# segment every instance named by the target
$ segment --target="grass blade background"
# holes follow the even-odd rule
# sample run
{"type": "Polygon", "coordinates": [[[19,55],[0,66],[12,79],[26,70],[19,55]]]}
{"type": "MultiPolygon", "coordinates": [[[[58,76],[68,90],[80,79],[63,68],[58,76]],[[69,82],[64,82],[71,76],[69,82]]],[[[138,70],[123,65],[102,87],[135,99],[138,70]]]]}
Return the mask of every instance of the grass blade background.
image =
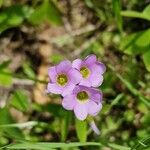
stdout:
{"type": "Polygon", "coordinates": [[[120,32],[122,33],[123,29],[122,30],[123,26],[122,28],[123,24],[122,17],[120,13],[121,11],[121,0],[113,0],[113,8],[116,19],[117,25],[120,32]]]}
{"type": "Polygon", "coordinates": [[[92,142],[80,143],[76,142],[72,143],[47,143],[45,142],[41,143],[43,142],[37,143],[29,143],[26,142],[22,143],[18,143],[10,145],[7,146],[8,149],[20,149],[18,150],[25,149],[30,149],[43,150],[47,150],[53,148],[68,148],[72,147],[87,146],[101,146],[101,144],[100,143],[92,142]]]}
{"type": "Polygon", "coordinates": [[[75,124],[77,136],[80,142],[86,142],[87,138],[87,122],[85,121],[81,121],[77,119],[75,119],[75,124]]]}

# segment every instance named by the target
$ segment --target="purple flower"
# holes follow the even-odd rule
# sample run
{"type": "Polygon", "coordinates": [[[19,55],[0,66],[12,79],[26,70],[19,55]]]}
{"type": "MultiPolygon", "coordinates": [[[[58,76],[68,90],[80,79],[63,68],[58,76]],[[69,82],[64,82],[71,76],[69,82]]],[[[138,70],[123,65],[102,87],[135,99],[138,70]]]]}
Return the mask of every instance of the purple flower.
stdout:
{"type": "Polygon", "coordinates": [[[100,62],[98,62],[95,55],[92,54],[88,56],[83,60],[79,59],[74,60],[72,64],[72,67],[75,68],[80,71],[81,75],[82,75],[82,79],[80,83],[80,85],[82,85],[90,87],[92,86],[93,87],[97,87],[101,85],[103,81],[103,76],[101,75],[105,72],[106,68],[104,64],[100,62]]]}
{"type": "Polygon", "coordinates": [[[64,96],[72,92],[72,91],[75,87],[76,83],[77,84],[81,81],[82,77],[78,70],[77,70],[73,68],[72,69],[72,65],[70,61],[66,60],[64,61],[63,61],[59,64],[56,66],[50,67],[48,73],[49,73],[50,83],[48,83],[47,90],[48,92],[56,94],[62,94],[60,95],[64,96]]]}
{"type": "Polygon", "coordinates": [[[91,88],[80,85],[77,85],[74,89],[71,94],[67,95],[63,98],[62,104],[65,109],[70,110],[74,110],[74,112],[76,116],[79,120],[85,120],[88,115],[93,116],[97,115],[101,109],[102,107],[101,100],[102,102],[102,93],[96,89],[95,88],[91,88]]]}

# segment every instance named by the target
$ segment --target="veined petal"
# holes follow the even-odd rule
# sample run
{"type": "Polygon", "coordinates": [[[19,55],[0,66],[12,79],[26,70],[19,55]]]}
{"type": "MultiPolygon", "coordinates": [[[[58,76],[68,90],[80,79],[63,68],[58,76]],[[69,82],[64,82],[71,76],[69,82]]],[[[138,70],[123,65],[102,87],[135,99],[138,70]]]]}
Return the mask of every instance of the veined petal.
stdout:
{"type": "Polygon", "coordinates": [[[89,79],[82,79],[80,83],[79,84],[79,85],[88,86],[86,87],[91,87],[91,81],[90,83],[89,79]]]}
{"type": "Polygon", "coordinates": [[[48,83],[47,90],[49,93],[60,94],[62,93],[62,88],[61,87],[54,83],[48,83]]]}
{"type": "Polygon", "coordinates": [[[72,66],[70,61],[66,60],[61,62],[56,66],[56,69],[57,73],[66,73],[70,70],[72,66]]]}
{"type": "Polygon", "coordinates": [[[95,116],[99,113],[102,108],[102,104],[100,103],[95,103],[94,101],[90,100],[88,103],[88,112],[90,115],[95,116]]]}
{"type": "Polygon", "coordinates": [[[70,81],[74,83],[75,84],[77,84],[81,81],[82,77],[79,71],[73,68],[69,71],[68,75],[70,80],[70,81]]]}
{"type": "Polygon", "coordinates": [[[99,69],[102,75],[106,70],[106,66],[102,63],[97,61],[96,64],[97,65],[99,66],[99,69]]]}
{"type": "Polygon", "coordinates": [[[78,69],[79,71],[82,64],[82,60],[80,59],[75,59],[72,63],[72,67],[78,69]]]}
{"type": "Polygon", "coordinates": [[[48,74],[51,81],[51,82],[55,82],[56,80],[57,72],[56,71],[56,67],[54,66],[55,67],[50,67],[48,70],[48,74]]]}
{"type": "Polygon", "coordinates": [[[62,96],[65,96],[72,93],[74,88],[75,88],[75,84],[71,83],[70,83],[64,87],[63,88],[62,96]]]}
{"type": "Polygon", "coordinates": [[[90,70],[94,73],[101,74],[103,74],[106,70],[106,68],[104,64],[100,62],[96,62],[95,64],[91,65],[89,65],[90,70]]]}
{"type": "Polygon", "coordinates": [[[89,65],[89,69],[90,69],[92,73],[97,74],[103,74],[104,73],[106,68],[105,69],[105,65],[99,62],[94,63],[93,65],[89,65]]]}
{"type": "Polygon", "coordinates": [[[100,74],[94,73],[94,71],[91,75],[89,81],[90,79],[92,87],[97,87],[101,85],[103,81],[103,76],[100,74]]]}
{"type": "Polygon", "coordinates": [[[69,110],[73,110],[74,107],[76,103],[75,98],[76,97],[72,94],[65,96],[62,101],[62,105],[65,109],[69,110]]]}
{"type": "Polygon", "coordinates": [[[85,120],[88,114],[88,107],[87,103],[82,103],[82,104],[78,102],[77,102],[74,108],[74,112],[76,116],[79,120],[85,120]]]}
{"type": "Polygon", "coordinates": [[[90,54],[92,55],[87,56],[84,61],[85,64],[90,65],[96,62],[96,56],[94,54],[90,54]]]}
{"type": "Polygon", "coordinates": [[[101,103],[102,101],[103,95],[101,91],[97,90],[96,90],[92,88],[91,90],[90,88],[90,94],[91,92],[90,98],[91,100],[97,103],[101,103]]]}

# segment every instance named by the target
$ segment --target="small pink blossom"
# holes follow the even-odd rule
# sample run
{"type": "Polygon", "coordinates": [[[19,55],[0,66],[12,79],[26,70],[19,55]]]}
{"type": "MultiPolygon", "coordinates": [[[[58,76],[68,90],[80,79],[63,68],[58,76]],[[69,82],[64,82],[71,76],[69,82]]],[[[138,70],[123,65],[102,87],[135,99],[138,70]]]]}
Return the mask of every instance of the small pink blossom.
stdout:
{"type": "Polygon", "coordinates": [[[92,54],[88,56],[83,60],[79,59],[74,60],[72,64],[72,67],[75,68],[80,71],[81,75],[82,75],[82,79],[80,83],[80,85],[82,85],[90,87],[97,87],[101,85],[103,81],[103,73],[105,72],[106,68],[104,64],[98,61],[97,60],[96,56],[93,54],[92,54]]]}
{"type": "Polygon", "coordinates": [[[67,95],[63,98],[62,105],[65,109],[69,110],[73,110],[76,116],[79,120],[85,120],[89,114],[91,116],[96,116],[98,114],[102,107],[102,93],[98,90],[94,88],[84,87],[86,86],[77,85],[73,90],[71,94],[67,95]]]}
{"type": "Polygon", "coordinates": [[[50,82],[48,83],[47,90],[49,93],[60,94],[63,96],[67,95],[71,93],[75,87],[75,85],[79,83],[80,82],[82,77],[81,76],[81,75],[78,70],[77,70],[73,68],[72,67],[71,62],[67,60],[65,61],[63,61],[57,65],[49,68],[48,75],[49,73],[50,82]]]}

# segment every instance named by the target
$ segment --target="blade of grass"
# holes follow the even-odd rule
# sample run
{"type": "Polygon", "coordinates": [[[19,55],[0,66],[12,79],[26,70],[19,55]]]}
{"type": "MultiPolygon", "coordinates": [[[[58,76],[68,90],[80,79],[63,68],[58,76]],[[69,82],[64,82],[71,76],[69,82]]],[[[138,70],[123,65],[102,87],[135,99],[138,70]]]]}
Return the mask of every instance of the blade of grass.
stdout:
{"type": "Polygon", "coordinates": [[[77,136],[80,142],[86,142],[87,138],[87,122],[85,121],[81,121],[77,119],[75,119],[75,123],[76,131],[77,136]]]}
{"type": "Polygon", "coordinates": [[[23,78],[22,76],[15,74],[3,71],[0,71],[0,74],[2,74],[7,76],[11,76],[15,78],[23,79],[27,78],[25,79],[31,80],[35,82],[38,82],[43,84],[47,84],[48,82],[44,80],[40,80],[36,78],[26,77],[23,78]]]}
{"type": "Polygon", "coordinates": [[[119,93],[113,101],[112,100],[111,106],[113,106],[117,104],[124,96],[123,92],[122,94],[121,92],[120,95],[119,93]]]}
{"type": "Polygon", "coordinates": [[[61,118],[61,128],[60,126],[61,130],[61,142],[64,142],[66,139],[68,134],[70,122],[71,122],[71,113],[70,112],[66,112],[66,116],[65,114],[62,120],[61,118]]]}
{"type": "Polygon", "coordinates": [[[132,148],[131,150],[142,150],[140,149],[144,150],[146,148],[150,147],[150,137],[149,137],[142,139],[142,140],[137,142],[132,148]]]}
{"type": "Polygon", "coordinates": [[[121,34],[122,32],[122,23],[123,25],[122,21],[122,17],[120,13],[121,11],[121,1],[119,0],[113,0],[113,8],[116,19],[117,25],[120,32],[121,34]]]}
{"type": "Polygon", "coordinates": [[[8,65],[12,62],[9,60],[5,61],[4,62],[0,64],[0,70],[2,70],[8,67],[8,65]]]}
{"type": "Polygon", "coordinates": [[[28,121],[30,122],[20,123],[8,124],[4,124],[0,125],[0,128],[22,128],[31,127],[35,126],[39,124],[39,122],[35,121],[28,121]]]}
{"type": "Polygon", "coordinates": [[[150,107],[150,103],[147,98],[146,98],[135,88],[134,87],[132,84],[125,79],[118,73],[116,72],[113,66],[109,65],[108,66],[114,73],[115,71],[115,74],[120,80],[128,89],[132,94],[133,95],[137,97],[138,97],[138,99],[142,101],[149,109],[150,107]]]}
{"type": "Polygon", "coordinates": [[[35,149],[40,150],[38,149],[43,150],[47,150],[53,148],[68,148],[72,147],[87,146],[102,146],[102,144],[101,143],[91,142],[81,143],[77,142],[69,143],[48,143],[44,142],[34,143],[29,142],[25,142],[23,143],[18,143],[10,145],[9,145],[5,148],[12,149],[20,149],[18,150],[25,149],[35,149]]]}
{"type": "Polygon", "coordinates": [[[129,147],[119,145],[115,144],[108,144],[109,146],[110,147],[116,150],[131,150],[131,148],[129,147]]]}

